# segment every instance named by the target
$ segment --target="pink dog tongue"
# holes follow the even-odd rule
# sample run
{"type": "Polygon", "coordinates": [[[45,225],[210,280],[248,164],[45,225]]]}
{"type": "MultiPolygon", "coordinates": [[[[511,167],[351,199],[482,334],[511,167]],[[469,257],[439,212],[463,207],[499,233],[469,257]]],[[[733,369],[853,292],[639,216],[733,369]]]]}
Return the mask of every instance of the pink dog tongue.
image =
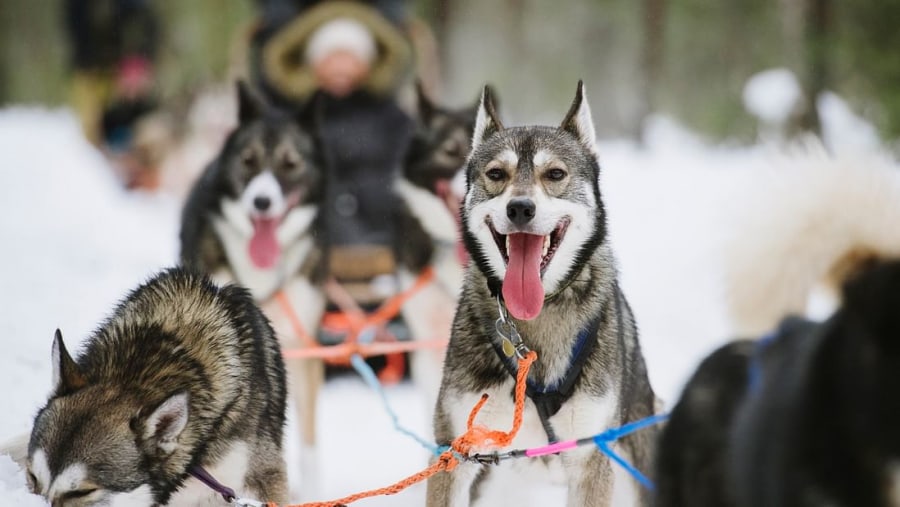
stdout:
{"type": "Polygon", "coordinates": [[[249,252],[251,260],[257,268],[265,269],[273,267],[276,263],[280,255],[280,247],[276,238],[276,232],[278,221],[274,219],[253,219],[254,233],[249,244],[249,252]]]}
{"type": "Polygon", "coordinates": [[[543,236],[520,233],[509,234],[509,260],[503,285],[502,292],[508,311],[513,317],[523,320],[530,320],[536,317],[541,311],[544,299],[544,291],[541,279],[540,269],[542,258],[543,236]]]}

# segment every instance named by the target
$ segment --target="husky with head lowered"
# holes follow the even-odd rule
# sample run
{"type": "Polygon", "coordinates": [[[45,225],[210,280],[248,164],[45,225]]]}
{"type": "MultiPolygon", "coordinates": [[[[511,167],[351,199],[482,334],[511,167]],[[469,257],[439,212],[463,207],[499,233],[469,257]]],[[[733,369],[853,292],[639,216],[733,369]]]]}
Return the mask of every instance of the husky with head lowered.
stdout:
{"type": "Polygon", "coordinates": [[[223,497],[191,476],[205,471],[243,497],[264,501],[283,502],[287,492],[285,464],[282,454],[282,436],[285,419],[285,375],[278,345],[269,323],[244,289],[235,286],[217,287],[206,278],[178,269],[164,272],[128,295],[111,316],[87,341],[81,355],[72,359],[58,330],[53,345],[54,387],[48,403],[36,416],[27,452],[28,486],[55,506],[174,506],[227,505],[223,497]]]}
{"type": "MultiPolygon", "coordinates": [[[[518,449],[545,445],[550,441],[582,438],[653,415],[655,402],[638,341],[632,313],[617,283],[617,271],[607,236],[606,221],[599,188],[599,172],[593,124],[581,82],[574,101],[560,127],[502,127],[488,91],[484,93],[477,117],[472,149],[467,166],[467,188],[462,215],[464,239],[473,262],[469,265],[452,330],[435,417],[435,438],[444,446],[465,431],[468,413],[485,392],[491,396],[476,422],[489,428],[508,429],[512,417],[515,355],[507,356],[495,322],[505,318],[517,328],[525,346],[539,356],[531,371],[522,429],[510,447],[518,449]]],[[[520,473],[531,466],[544,475],[562,473],[568,488],[568,506],[637,505],[648,498],[637,483],[595,448],[584,447],[544,461],[504,462],[494,467],[464,461],[453,472],[436,475],[429,480],[427,498],[430,507],[469,505],[481,489],[480,483],[494,474],[508,473],[528,487],[520,473]]],[[[648,429],[620,440],[613,448],[640,470],[649,472],[655,430],[648,429]]]]}

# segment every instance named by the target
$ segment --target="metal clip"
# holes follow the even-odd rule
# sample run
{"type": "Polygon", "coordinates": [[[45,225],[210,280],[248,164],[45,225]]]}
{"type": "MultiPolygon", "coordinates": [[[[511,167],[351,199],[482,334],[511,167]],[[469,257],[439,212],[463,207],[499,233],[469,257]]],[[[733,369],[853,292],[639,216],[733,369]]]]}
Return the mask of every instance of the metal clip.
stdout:
{"type": "Polygon", "coordinates": [[[243,498],[235,498],[231,503],[236,507],[266,507],[266,503],[255,500],[243,498]]]}
{"type": "Polygon", "coordinates": [[[495,453],[483,454],[476,454],[469,456],[469,460],[476,463],[483,465],[499,465],[499,463],[512,457],[507,453],[503,453],[493,452],[495,453]]]}
{"type": "Polygon", "coordinates": [[[510,358],[514,355],[523,360],[530,350],[525,344],[521,336],[518,331],[514,321],[507,318],[507,314],[498,295],[497,296],[499,317],[495,322],[496,331],[501,338],[502,342],[502,349],[505,355],[510,358]]]}

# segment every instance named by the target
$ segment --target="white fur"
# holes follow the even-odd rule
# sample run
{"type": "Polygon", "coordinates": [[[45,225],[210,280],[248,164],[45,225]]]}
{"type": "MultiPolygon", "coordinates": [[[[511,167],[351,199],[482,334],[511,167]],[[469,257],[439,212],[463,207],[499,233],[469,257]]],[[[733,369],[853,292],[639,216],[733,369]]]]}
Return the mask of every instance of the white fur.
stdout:
{"type": "Polygon", "coordinates": [[[409,207],[412,214],[418,218],[426,233],[434,239],[440,241],[455,243],[456,239],[456,223],[452,215],[442,199],[430,192],[414,185],[405,179],[401,178],[396,182],[395,189],[401,198],[409,207]]]}
{"type": "Polygon", "coordinates": [[[556,158],[549,150],[539,149],[534,155],[532,159],[532,163],[534,167],[541,167],[545,165],[549,162],[554,161],[556,158]]]}
{"type": "Polygon", "coordinates": [[[172,396],[160,405],[148,418],[145,424],[145,432],[144,437],[148,439],[153,438],[158,441],[158,445],[164,452],[170,453],[176,449],[178,437],[187,425],[189,413],[188,397],[187,393],[180,393],[172,396]],[[162,420],[169,420],[168,425],[160,430],[158,426],[162,420]]]}
{"type": "Polygon", "coordinates": [[[466,192],[466,172],[465,167],[463,169],[458,171],[451,181],[450,189],[453,195],[461,200],[464,199],[466,192]]]}
{"type": "Polygon", "coordinates": [[[286,210],[287,204],[281,187],[271,170],[266,169],[262,171],[250,180],[246,188],[240,197],[240,201],[246,213],[250,216],[256,216],[272,218],[280,217],[286,210]],[[255,207],[254,200],[258,197],[264,197],[270,199],[270,206],[266,211],[262,212],[255,207]]]}
{"type": "Polygon", "coordinates": [[[836,262],[849,252],[860,250],[886,258],[900,256],[900,173],[893,163],[871,157],[829,159],[824,156],[802,158],[792,156],[783,160],[776,160],[770,170],[757,170],[745,176],[743,202],[751,203],[731,217],[731,234],[725,239],[720,257],[724,260],[724,293],[734,333],[746,336],[760,335],[772,329],[785,314],[792,313],[802,314],[808,306],[810,296],[824,282],[829,282],[832,294],[823,299],[835,300],[838,281],[825,279],[836,262]]]}
{"type": "Polygon", "coordinates": [[[76,463],[68,466],[57,475],[47,490],[47,498],[54,499],[68,492],[77,490],[87,477],[87,470],[83,463],[76,463]]]}
{"type": "Polygon", "coordinates": [[[579,85],[582,91],[582,100],[575,116],[575,124],[580,142],[592,152],[596,156],[599,151],[597,147],[595,131],[591,112],[586,93],[584,89],[583,85],[579,85]]]}
{"type": "Polygon", "coordinates": [[[283,250],[279,264],[271,269],[261,269],[256,267],[250,259],[248,245],[253,229],[248,216],[241,205],[230,199],[223,199],[222,205],[223,217],[214,217],[213,224],[221,240],[236,280],[251,291],[254,298],[258,301],[267,299],[283,284],[286,278],[296,272],[315,244],[313,238],[306,234],[315,216],[316,210],[315,206],[304,206],[295,208],[288,212],[276,232],[276,237],[283,250]]]}
{"type": "MultiPolygon", "coordinates": [[[[154,505],[151,487],[145,484],[140,486],[129,492],[113,493],[109,494],[105,499],[107,507],[149,507],[154,505]]],[[[170,502],[168,505],[175,507],[174,503],[170,502]]]]}
{"type": "Polygon", "coordinates": [[[47,460],[45,451],[39,448],[32,455],[30,470],[37,480],[40,487],[38,492],[46,497],[49,491],[51,484],[53,478],[47,460]]]}
{"type": "Polygon", "coordinates": [[[582,195],[589,203],[585,205],[575,201],[547,196],[540,185],[536,185],[531,196],[536,205],[535,216],[524,229],[518,229],[507,217],[507,205],[512,198],[512,185],[500,195],[471,207],[469,213],[468,228],[482,246],[494,274],[501,279],[505,276],[506,266],[485,219],[489,216],[496,231],[504,235],[516,232],[526,232],[530,234],[545,236],[552,232],[564,217],[570,220],[566,233],[544,273],[542,283],[547,294],[553,292],[564,279],[578,250],[590,236],[595,226],[593,211],[594,201],[593,194],[586,189],[582,195]]]}
{"type": "MultiPolygon", "coordinates": [[[[597,399],[582,393],[571,397],[550,420],[558,437],[563,440],[587,437],[601,432],[615,424],[618,405],[617,399],[612,395],[597,399]]],[[[567,505],[574,506],[588,505],[584,499],[574,497],[573,488],[587,471],[582,467],[589,454],[598,452],[593,447],[587,447],[574,451],[569,451],[551,459],[548,466],[539,460],[521,460],[504,463],[492,470],[491,481],[505,479],[504,475],[512,474],[518,477],[516,489],[527,488],[527,484],[521,481],[522,474],[543,477],[546,481],[555,483],[568,482],[571,488],[567,505]]],[[[487,390],[489,399],[476,418],[475,423],[493,429],[507,431],[511,428],[514,410],[514,402],[510,395],[514,382],[511,378],[498,387],[487,390]]],[[[511,445],[499,450],[519,449],[547,445],[547,438],[534,404],[528,399],[525,406],[522,426],[511,445]]],[[[458,393],[449,393],[443,400],[448,409],[453,433],[458,435],[466,430],[466,421],[473,406],[479,401],[482,393],[458,393]]],[[[461,465],[456,470],[462,470],[464,475],[456,482],[457,492],[451,505],[468,505],[468,491],[477,469],[474,465],[461,465]]],[[[613,489],[615,498],[638,498],[632,484],[620,482],[617,476],[613,489]]],[[[494,452],[495,448],[483,448],[474,452],[494,452]]],[[[615,503],[611,505],[635,505],[636,501],[632,499],[631,503],[615,503]]]]}
{"type": "Polygon", "coordinates": [[[484,105],[485,99],[485,93],[483,92],[479,107],[476,116],[475,129],[474,127],[471,146],[470,155],[471,156],[482,142],[485,132],[493,122],[489,116],[484,105]]]}
{"type": "Polygon", "coordinates": [[[59,340],[54,339],[53,342],[51,352],[52,376],[52,384],[54,391],[59,389],[62,377],[61,370],[61,353],[59,347],[59,340]]]}

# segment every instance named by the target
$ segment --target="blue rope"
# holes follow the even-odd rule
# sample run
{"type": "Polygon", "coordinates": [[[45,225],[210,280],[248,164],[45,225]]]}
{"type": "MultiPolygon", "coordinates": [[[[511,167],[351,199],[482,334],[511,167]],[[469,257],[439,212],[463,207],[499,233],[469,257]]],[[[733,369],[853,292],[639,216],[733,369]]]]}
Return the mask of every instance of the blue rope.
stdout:
{"type": "Polygon", "coordinates": [[[351,363],[354,368],[373,391],[377,392],[380,396],[384,407],[391,419],[395,430],[411,438],[417,442],[423,447],[436,456],[440,455],[450,447],[448,446],[438,446],[422,438],[410,430],[404,427],[400,424],[399,417],[393,409],[382,386],[375,373],[372,369],[359,354],[354,354],[351,358],[351,363]]]}
{"type": "Polygon", "coordinates": [[[656,488],[651,480],[611,449],[610,444],[616,441],[620,438],[650,426],[655,425],[668,419],[670,414],[661,414],[652,416],[626,424],[618,428],[611,428],[591,438],[600,451],[620,466],[647,489],[652,491],[656,488]]]}
{"type": "Polygon", "coordinates": [[[768,347],[773,343],[778,335],[776,331],[764,336],[758,340],[754,348],[752,356],[750,360],[748,371],[748,387],[750,392],[754,393],[758,392],[762,385],[763,367],[763,355],[768,347]]]}

